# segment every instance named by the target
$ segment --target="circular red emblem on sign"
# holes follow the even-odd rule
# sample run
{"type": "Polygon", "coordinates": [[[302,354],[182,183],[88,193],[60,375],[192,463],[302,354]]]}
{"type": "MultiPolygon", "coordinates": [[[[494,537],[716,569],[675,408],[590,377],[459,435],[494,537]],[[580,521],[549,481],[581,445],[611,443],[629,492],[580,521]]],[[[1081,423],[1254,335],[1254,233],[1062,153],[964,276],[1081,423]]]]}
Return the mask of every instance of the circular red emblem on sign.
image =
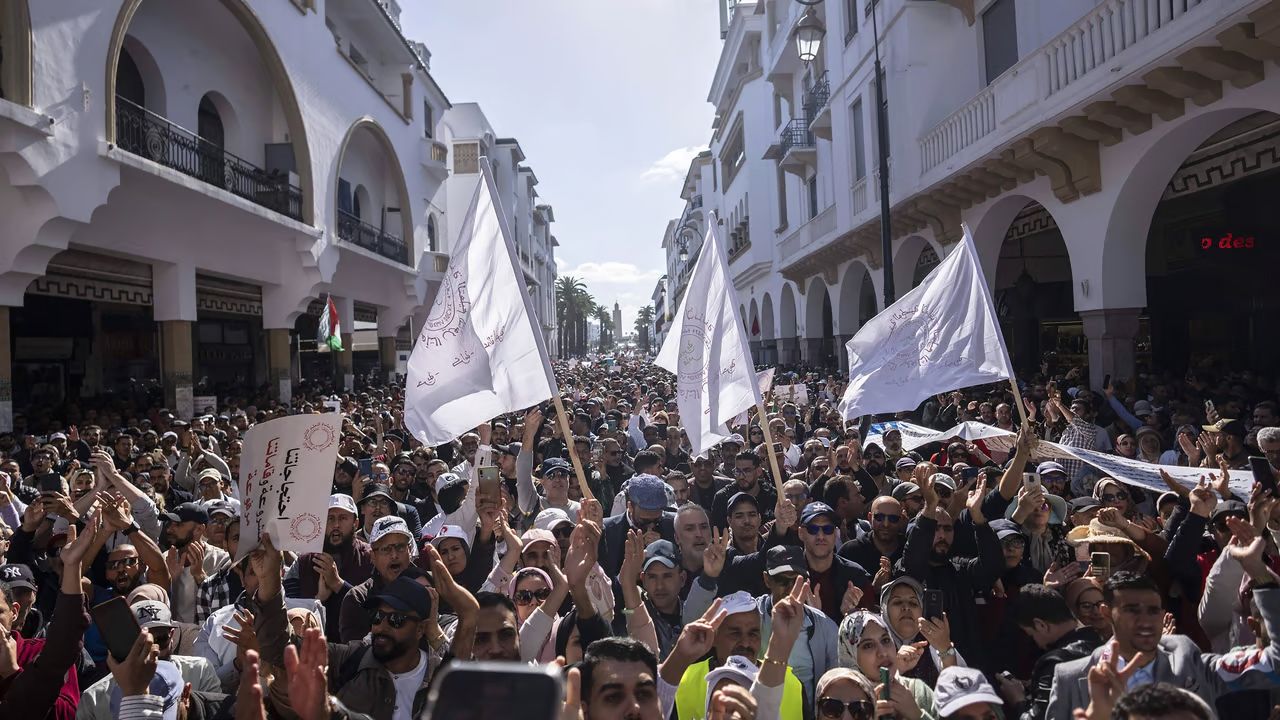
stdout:
{"type": "Polygon", "coordinates": [[[292,519],[290,527],[290,535],[293,540],[304,543],[311,542],[322,535],[324,528],[324,524],[319,517],[310,513],[303,513],[292,519]]]}
{"type": "Polygon", "coordinates": [[[325,449],[334,443],[336,439],[336,434],[333,428],[329,424],[321,422],[313,425],[304,432],[303,444],[306,449],[313,451],[320,451],[325,449]]]}

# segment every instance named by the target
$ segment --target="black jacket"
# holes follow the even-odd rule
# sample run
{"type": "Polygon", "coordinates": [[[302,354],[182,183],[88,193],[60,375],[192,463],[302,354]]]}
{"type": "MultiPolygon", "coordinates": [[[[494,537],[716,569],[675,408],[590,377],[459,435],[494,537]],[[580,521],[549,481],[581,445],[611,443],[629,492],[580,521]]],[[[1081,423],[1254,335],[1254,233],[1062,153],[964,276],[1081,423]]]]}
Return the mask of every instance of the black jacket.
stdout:
{"type": "MultiPolygon", "coordinates": [[[[838,552],[839,556],[858,564],[866,571],[874,574],[878,570],[882,554],[873,541],[872,537],[869,533],[856,539],[850,540],[842,544],[838,552]]],[[[891,565],[898,562],[901,558],[905,547],[905,543],[900,543],[897,549],[889,558],[891,565]]]]}
{"type": "MultiPolygon", "coordinates": [[[[718,491],[713,500],[710,518],[713,525],[723,530],[728,528],[728,506],[730,499],[740,491],[736,482],[718,491]]],[[[763,476],[758,480],[759,493],[755,496],[761,517],[761,524],[773,519],[775,507],[777,503],[777,492],[771,481],[763,476]]]]}
{"type": "MultiPolygon", "coordinates": [[[[598,563],[609,578],[619,575],[624,556],[626,537],[631,527],[628,515],[625,513],[605,519],[598,547],[598,563]]],[[[664,513],[659,521],[658,530],[663,539],[675,542],[674,523],[674,513],[664,513]]]]}
{"type": "Polygon", "coordinates": [[[928,589],[942,590],[944,609],[950,620],[953,642],[970,667],[985,668],[987,654],[983,645],[983,630],[980,625],[975,599],[981,590],[988,590],[1003,574],[1004,562],[1002,547],[993,530],[985,523],[974,527],[979,550],[978,557],[952,557],[937,566],[931,563],[933,542],[937,526],[937,519],[920,516],[911,524],[902,558],[894,575],[910,575],[928,589]]]}
{"type": "Polygon", "coordinates": [[[1020,720],[1046,720],[1054,677],[1054,669],[1059,664],[1091,655],[1094,650],[1102,644],[1102,640],[1094,629],[1086,627],[1080,627],[1063,636],[1035,661],[1028,690],[1027,702],[1020,715],[1020,720]]]}

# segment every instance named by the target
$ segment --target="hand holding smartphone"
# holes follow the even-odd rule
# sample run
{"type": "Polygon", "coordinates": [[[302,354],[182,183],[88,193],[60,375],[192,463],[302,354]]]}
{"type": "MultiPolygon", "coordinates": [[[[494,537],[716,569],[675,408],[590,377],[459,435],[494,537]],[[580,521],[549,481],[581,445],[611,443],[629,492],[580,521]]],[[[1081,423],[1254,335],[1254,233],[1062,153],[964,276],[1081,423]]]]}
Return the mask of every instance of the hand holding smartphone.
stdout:
{"type": "Polygon", "coordinates": [[[91,608],[91,614],[111,655],[118,661],[125,660],[141,632],[141,628],[127,602],[125,597],[118,596],[91,608]]]}

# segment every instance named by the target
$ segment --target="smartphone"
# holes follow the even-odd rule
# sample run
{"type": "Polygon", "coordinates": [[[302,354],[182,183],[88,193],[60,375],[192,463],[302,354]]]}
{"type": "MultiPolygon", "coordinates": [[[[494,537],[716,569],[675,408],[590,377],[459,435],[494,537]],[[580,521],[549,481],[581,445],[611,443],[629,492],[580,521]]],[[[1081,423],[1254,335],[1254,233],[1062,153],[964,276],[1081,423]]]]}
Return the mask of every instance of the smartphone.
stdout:
{"type": "Polygon", "coordinates": [[[965,481],[976,479],[983,469],[980,467],[967,467],[962,469],[961,474],[961,479],[965,481]]]}
{"type": "Polygon", "coordinates": [[[1007,681],[1008,682],[1019,682],[1014,676],[1011,672],[1006,670],[998,673],[998,677],[1007,681]]]}
{"type": "Polygon", "coordinates": [[[1088,572],[1090,561],[1090,554],[1088,545],[1082,543],[1075,546],[1075,558],[1082,576],[1088,572]]]}
{"type": "Polygon", "coordinates": [[[884,689],[883,688],[881,699],[886,700],[890,700],[892,687],[890,675],[888,668],[881,667],[879,670],[880,676],[880,682],[884,689]]]}
{"type": "Polygon", "coordinates": [[[944,608],[943,595],[941,590],[933,589],[926,589],[924,592],[924,617],[932,619],[941,619],[944,614],[944,608]]]}
{"type": "Polygon", "coordinates": [[[358,460],[358,471],[360,475],[367,478],[371,475],[372,458],[366,458],[358,460]]]}
{"type": "Polygon", "coordinates": [[[498,466],[480,466],[478,470],[479,482],[477,493],[477,504],[487,500],[492,502],[496,505],[501,503],[501,479],[498,466]]]}
{"type": "Polygon", "coordinates": [[[1249,461],[1254,480],[1262,486],[1264,490],[1270,491],[1275,494],[1277,487],[1277,482],[1273,471],[1267,458],[1263,457],[1250,456],[1249,461]]]}
{"type": "Polygon", "coordinates": [[[1111,376],[1109,373],[1104,376],[1103,385],[1101,386],[1105,389],[1111,387],[1111,376]]]}
{"type": "Polygon", "coordinates": [[[591,460],[592,464],[599,464],[603,459],[603,453],[604,449],[602,444],[596,443],[591,447],[591,460]]]}
{"type": "Polygon", "coordinates": [[[609,419],[606,424],[609,431],[613,432],[618,430],[618,426],[617,421],[613,419],[609,419]]]}
{"type": "Polygon", "coordinates": [[[118,596],[91,608],[91,615],[110,653],[118,661],[123,661],[129,654],[141,631],[140,627],[125,597],[118,596]]]}
{"type": "Polygon", "coordinates": [[[773,442],[773,451],[778,454],[782,454],[784,452],[782,442],[773,442]]]}
{"type": "Polygon", "coordinates": [[[1092,567],[1092,576],[1104,579],[1110,576],[1110,555],[1104,552],[1093,552],[1090,556],[1090,563],[1092,567]]]}
{"type": "Polygon", "coordinates": [[[51,472],[43,475],[37,480],[37,487],[40,493],[61,493],[63,489],[62,484],[62,478],[56,473],[51,472]]]}
{"type": "Polygon", "coordinates": [[[1037,473],[1023,473],[1024,484],[1029,492],[1042,489],[1042,483],[1040,475],[1037,473]]]}
{"type": "Polygon", "coordinates": [[[428,697],[425,717],[435,720],[478,720],[509,715],[512,707],[520,707],[519,716],[526,720],[558,720],[563,696],[562,681],[560,671],[555,665],[534,666],[496,662],[452,663],[446,666],[428,697]]]}
{"type": "Polygon", "coordinates": [[[1216,411],[1216,407],[1214,403],[1211,399],[1206,399],[1204,402],[1205,411],[1207,416],[1212,414],[1216,411]]]}

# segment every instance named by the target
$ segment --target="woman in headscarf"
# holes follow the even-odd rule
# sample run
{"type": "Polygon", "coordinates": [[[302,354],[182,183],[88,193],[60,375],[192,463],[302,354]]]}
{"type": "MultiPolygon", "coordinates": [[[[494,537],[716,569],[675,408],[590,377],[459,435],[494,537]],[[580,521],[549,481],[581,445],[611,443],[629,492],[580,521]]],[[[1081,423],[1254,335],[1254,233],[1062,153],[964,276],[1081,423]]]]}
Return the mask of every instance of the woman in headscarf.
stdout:
{"type": "MultiPolygon", "coordinates": [[[[816,687],[814,717],[824,720],[843,720],[847,707],[853,720],[869,720],[881,716],[877,711],[877,699],[874,686],[859,672],[849,668],[838,667],[828,670],[818,681],[816,687]]],[[[886,700],[881,706],[885,714],[891,714],[891,709],[886,700]]]]}
{"type": "Polygon", "coordinates": [[[898,648],[883,617],[870,612],[858,610],[846,616],[839,626],[839,657],[841,666],[857,670],[875,686],[875,696],[880,697],[885,689],[880,681],[882,671],[888,674],[891,710],[901,720],[933,720],[937,717],[933,689],[922,680],[901,675],[898,648]]]}
{"type": "Polygon", "coordinates": [[[955,665],[966,666],[963,658],[951,643],[949,621],[945,619],[938,621],[923,618],[923,587],[913,578],[903,575],[883,587],[880,598],[881,618],[898,651],[900,672],[903,676],[920,679],[932,688],[936,683],[941,669],[955,665]]]}

